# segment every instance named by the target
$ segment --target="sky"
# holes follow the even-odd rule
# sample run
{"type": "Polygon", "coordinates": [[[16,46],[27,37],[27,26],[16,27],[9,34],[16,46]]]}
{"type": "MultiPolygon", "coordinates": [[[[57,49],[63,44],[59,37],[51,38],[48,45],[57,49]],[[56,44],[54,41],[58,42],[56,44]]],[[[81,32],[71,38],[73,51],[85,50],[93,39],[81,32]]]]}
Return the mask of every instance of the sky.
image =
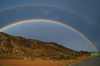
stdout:
{"type": "Polygon", "coordinates": [[[0,29],[1,29],[6,26],[14,23],[17,22],[25,20],[36,19],[44,19],[56,21],[64,24],[68,25],[76,30],[82,34],[91,41],[94,45],[94,46],[90,43],[83,37],[78,33],[67,27],[56,23],[43,21],[36,21],[19,24],[6,29],[1,31],[14,36],[21,36],[26,38],[27,39],[34,39],[39,40],[45,42],[55,42],[68,48],[79,51],[83,50],[86,51],[97,52],[97,50],[100,51],[100,7],[99,9],[100,3],[99,5],[100,0],[64,0],[0,0],[0,29]],[[15,6],[19,6],[20,7],[15,7],[15,6]],[[21,6],[22,5],[24,6],[21,6]]]}

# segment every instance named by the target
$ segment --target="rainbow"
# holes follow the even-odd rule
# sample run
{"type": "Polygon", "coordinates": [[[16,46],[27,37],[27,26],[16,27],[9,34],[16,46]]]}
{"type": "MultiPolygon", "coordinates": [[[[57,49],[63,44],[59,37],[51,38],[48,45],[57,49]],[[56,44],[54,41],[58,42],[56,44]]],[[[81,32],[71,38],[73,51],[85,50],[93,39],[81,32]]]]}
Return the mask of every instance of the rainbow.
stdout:
{"type": "Polygon", "coordinates": [[[90,43],[92,47],[98,52],[99,52],[99,51],[91,41],[81,33],[72,27],[63,23],[56,21],[44,19],[32,19],[28,20],[25,20],[17,22],[14,23],[6,26],[0,29],[0,32],[8,28],[11,28],[13,26],[24,23],[29,22],[36,22],[40,21],[49,22],[61,25],[68,28],[72,30],[78,34],[82,37],[87,41],[89,42],[89,45],[90,43]]]}
{"type": "Polygon", "coordinates": [[[83,19],[92,25],[99,30],[100,30],[100,28],[95,24],[82,16],[81,15],[74,12],[70,10],[65,8],[52,5],[39,4],[23,4],[25,5],[20,5],[8,7],[3,9],[0,9],[0,12],[2,12],[16,8],[20,7],[24,7],[35,6],[44,7],[48,7],[60,9],[66,11],[75,15],[83,19]]]}

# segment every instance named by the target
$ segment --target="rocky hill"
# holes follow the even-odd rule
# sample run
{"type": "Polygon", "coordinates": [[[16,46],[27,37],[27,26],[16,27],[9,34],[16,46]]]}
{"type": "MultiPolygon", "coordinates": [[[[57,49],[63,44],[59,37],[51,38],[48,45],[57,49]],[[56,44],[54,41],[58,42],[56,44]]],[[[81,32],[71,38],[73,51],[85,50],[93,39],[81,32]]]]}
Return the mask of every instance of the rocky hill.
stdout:
{"type": "MultiPolygon", "coordinates": [[[[14,36],[6,34],[7,33],[0,32],[0,59],[28,59],[33,60],[37,58],[38,59],[46,60],[44,59],[53,60],[60,60],[64,59],[62,60],[74,59],[78,57],[71,55],[75,52],[79,53],[78,54],[77,56],[82,56],[83,54],[79,52],[72,50],[63,46],[53,42],[44,42],[37,40],[30,39],[26,39],[22,37],[18,36],[14,36]]],[[[89,56],[88,54],[87,56],[89,56]]]]}

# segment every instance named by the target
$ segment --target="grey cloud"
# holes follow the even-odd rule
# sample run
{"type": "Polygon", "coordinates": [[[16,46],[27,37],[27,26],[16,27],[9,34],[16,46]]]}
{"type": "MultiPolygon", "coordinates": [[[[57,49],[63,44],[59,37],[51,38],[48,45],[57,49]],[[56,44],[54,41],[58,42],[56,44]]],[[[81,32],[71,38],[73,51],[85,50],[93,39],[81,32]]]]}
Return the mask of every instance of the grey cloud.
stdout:
{"type": "Polygon", "coordinates": [[[45,16],[48,16],[46,15],[50,14],[51,11],[47,10],[44,10],[42,11],[45,16]]]}

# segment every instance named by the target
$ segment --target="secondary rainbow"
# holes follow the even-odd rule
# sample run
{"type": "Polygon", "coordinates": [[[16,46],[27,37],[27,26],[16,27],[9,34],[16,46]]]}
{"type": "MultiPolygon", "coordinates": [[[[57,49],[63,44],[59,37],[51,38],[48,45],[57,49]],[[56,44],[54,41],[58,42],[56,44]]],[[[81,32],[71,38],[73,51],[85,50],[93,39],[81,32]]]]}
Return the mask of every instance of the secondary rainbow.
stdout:
{"type": "Polygon", "coordinates": [[[28,20],[25,20],[17,22],[14,23],[6,26],[0,29],[0,33],[1,32],[6,29],[19,24],[29,22],[34,22],[39,21],[43,22],[41,21],[48,22],[55,23],[66,27],[72,30],[78,34],[91,44],[92,48],[93,47],[98,53],[99,51],[91,41],[81,33],[75,29],[68,25],[60,22],[51,20],[43,19],[32,19],[28,20]]]}
{"type": "Polygon", "coordinates": [[[78,16],[79,17],[83,19],[92,25],[99,30],[100,30],[100,28],[95,24],[91,21],[90,21],[84,17],[79,14],[76,13],[68,9],[61,7],[60,7],[53,5],[41,4],[25,4],[23,5],[19,5],[7,7],[3,9],[0,9],[0,12],[2,12],[16,8],[21,7],[26,7],[33,6],[46,7],[50,7],[60,9],[68,12],[78,16]]]}

